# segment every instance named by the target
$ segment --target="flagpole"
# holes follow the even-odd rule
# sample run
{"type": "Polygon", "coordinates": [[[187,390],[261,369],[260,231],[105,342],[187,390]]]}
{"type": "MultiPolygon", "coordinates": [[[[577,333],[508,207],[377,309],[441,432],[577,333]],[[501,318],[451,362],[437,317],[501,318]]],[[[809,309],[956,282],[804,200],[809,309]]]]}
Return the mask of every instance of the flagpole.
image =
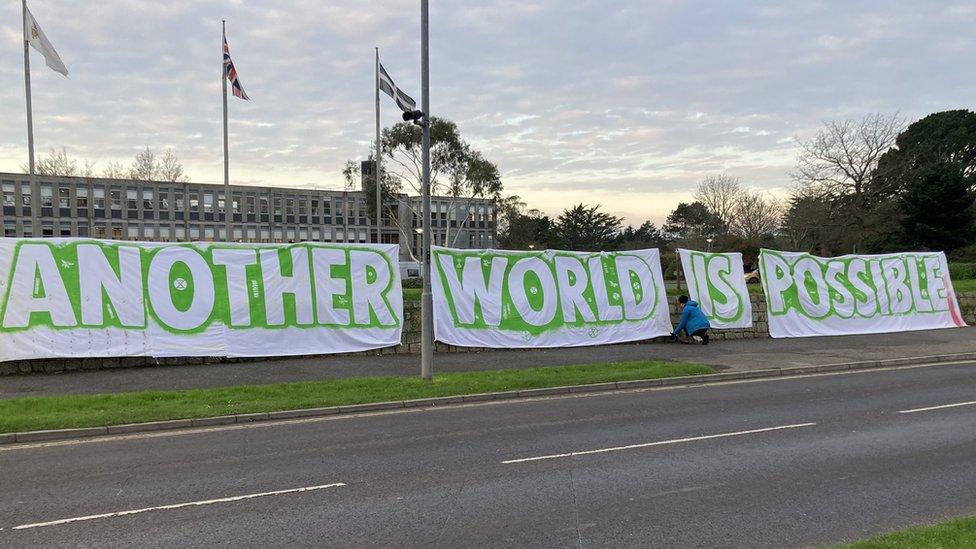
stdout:
{"type": "Polygon", "coordinates": [[[429,0],[421,0],[421,30],[422,108],[424,118],[422,130],[422,151],[423,173],[422,187],[423,267],[422,316],[421,371],[423,380],[433,380],[433,347],[434,346],[431,283],[431,244],[432,236],[430,184],[430,147],[432,118],[430,114],[429,91],[429,0]]]}
{"type": "Polygon", "coordinates": [[[29,39],[27,35],[27,9],[26,0],[22,0],[22,24],[24,36],[24,66],[27,120],[29,165],[29,179],[31,196],[32,228],[32,235],[37,235],[39,231],[38,222],[40,205],[33,200],[39,196],[35,175],[35,166],[34,143],[32,112],[32,98],[30,74],[29,39]]]}
{"type": "Polygon", "coordinates": [[[374,178],[376,209],[375,217],[377,245],[382,243],[382,210],[381,187],[381,130],[380,107],[379,74],[379,65],[378,46],[375,49],[375,157],[374,178]]]}
{"type": "Polygon", "coordinates": [[[232,209],[229,182],[229,163],[228,140],[228,114],[227,81],[226,69],[224,61],[224,45],[226,42],[226,22],[222,19],[221,67],[222,96],[223,106],[223,143],[224,165],[224,188],[225,242],[229,242],[232,240],[231,229],[232,209]]]}

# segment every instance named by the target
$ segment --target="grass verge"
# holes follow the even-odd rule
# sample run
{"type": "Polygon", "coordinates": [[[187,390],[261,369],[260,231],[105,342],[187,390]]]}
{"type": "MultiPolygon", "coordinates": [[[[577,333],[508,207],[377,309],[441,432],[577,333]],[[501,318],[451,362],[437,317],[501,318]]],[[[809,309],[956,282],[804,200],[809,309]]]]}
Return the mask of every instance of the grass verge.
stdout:
{"type": "Polygon", "coordinates": [[[417,377],[370,377],[252,386],[173,391],[154,391],[111,394],[40,397],[0,400],[0,433],[97,426],[322,407],[481,393],[643,379],[652,379],[713,373],[712,369],[704,365],[650,361],[640,361],[524,369],[443,373],[427,384],[417,377]]]}
{"type": "Polygon", "coordinates": [[[916,527],[897,532],[887,534],[861,541],[848,545],[837,546],[838,548],[853,549],[885,549],[889,548],[910,549],[958,549],[976,547],[976,518],[970,517],[931,526],[916,527]]]}

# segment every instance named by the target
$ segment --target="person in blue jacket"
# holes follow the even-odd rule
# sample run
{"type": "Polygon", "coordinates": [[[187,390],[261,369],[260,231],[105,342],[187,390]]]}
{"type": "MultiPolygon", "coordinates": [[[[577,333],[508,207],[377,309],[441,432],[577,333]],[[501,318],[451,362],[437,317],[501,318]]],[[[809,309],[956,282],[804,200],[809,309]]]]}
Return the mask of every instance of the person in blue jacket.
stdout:
{"type": "Polygon", "coordinates": [[[701,311],[696,301],[691,300],[685,295],[681,295],[678,299],[679,306],[681,307],[681,314],[679,323],[672,334],[672,340],[676,340],[682,331],[683,331],[695,341],[699,341],[706,346],[709,342],[709,338],[708,331],[710,327],[709,321],[701,311]]]}

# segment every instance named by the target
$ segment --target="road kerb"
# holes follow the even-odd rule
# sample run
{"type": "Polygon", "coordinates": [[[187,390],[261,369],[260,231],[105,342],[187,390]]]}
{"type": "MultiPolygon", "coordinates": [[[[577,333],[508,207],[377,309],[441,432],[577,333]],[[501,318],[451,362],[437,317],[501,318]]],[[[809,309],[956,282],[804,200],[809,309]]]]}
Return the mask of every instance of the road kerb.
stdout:
{"type": "Polygon", "coordinates": [[[465,395],[318,408],[164,421],[85,428],[48,430],[13,433],[0,433],[0,445],[97,437],[114,434],[147,432],[244,423],[269,422],[291,419],[322,417],[331,415],[377,411],[406,408],[431,407],[462,403],[525,399],[574,393],[591,393],[661,387],[717,383],[732,381],[893,367],[934,364],[976,360],[976,352],[947,355],[925,356],[809,366],[802,366],[665,378],[614,382],[465,395]]]}

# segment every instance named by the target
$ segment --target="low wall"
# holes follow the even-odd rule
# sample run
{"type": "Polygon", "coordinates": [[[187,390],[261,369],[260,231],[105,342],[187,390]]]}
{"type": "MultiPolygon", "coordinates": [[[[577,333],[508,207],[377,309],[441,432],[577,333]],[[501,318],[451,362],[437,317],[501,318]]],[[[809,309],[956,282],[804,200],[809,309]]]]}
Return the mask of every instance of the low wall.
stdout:
{"type": "MultiPolygon", "coordinates": [[[[231,363],[249,362],[270,359],[202,357],[157,358],[145,357],[123,357],[119,358],[58,359],[29,360],[0,363],[0,375],[41,373],[153,366],[231,363]]],[[[407,301],[404,305],[404,327],[401,345],[367,352],[325,356],[387,355],[420,353],[421,341],[421,314],[419,301],[407,301]]],[[[751,300],[753,315],[753,327],[745,329],[712,330],[712,340],[748,339],[769,337],[765,296],[753,294],[751,300]]],[[[965,320],[969,325],[976,325],[976,292],[958,293],[957,298],[965,320]]],[[[476,352],[491,350],[481,348],[459,347],[437,343],[435,351],[439,353],[476,352]]],[[[679,313],[671,302],[671,314],[672,324],[677,324],[679,313]]],[[[652,343],[665,338],[653,338],[640,343],[652,343]]],[[[283,361],[289,357],[280,357],[283,361]]]]}

